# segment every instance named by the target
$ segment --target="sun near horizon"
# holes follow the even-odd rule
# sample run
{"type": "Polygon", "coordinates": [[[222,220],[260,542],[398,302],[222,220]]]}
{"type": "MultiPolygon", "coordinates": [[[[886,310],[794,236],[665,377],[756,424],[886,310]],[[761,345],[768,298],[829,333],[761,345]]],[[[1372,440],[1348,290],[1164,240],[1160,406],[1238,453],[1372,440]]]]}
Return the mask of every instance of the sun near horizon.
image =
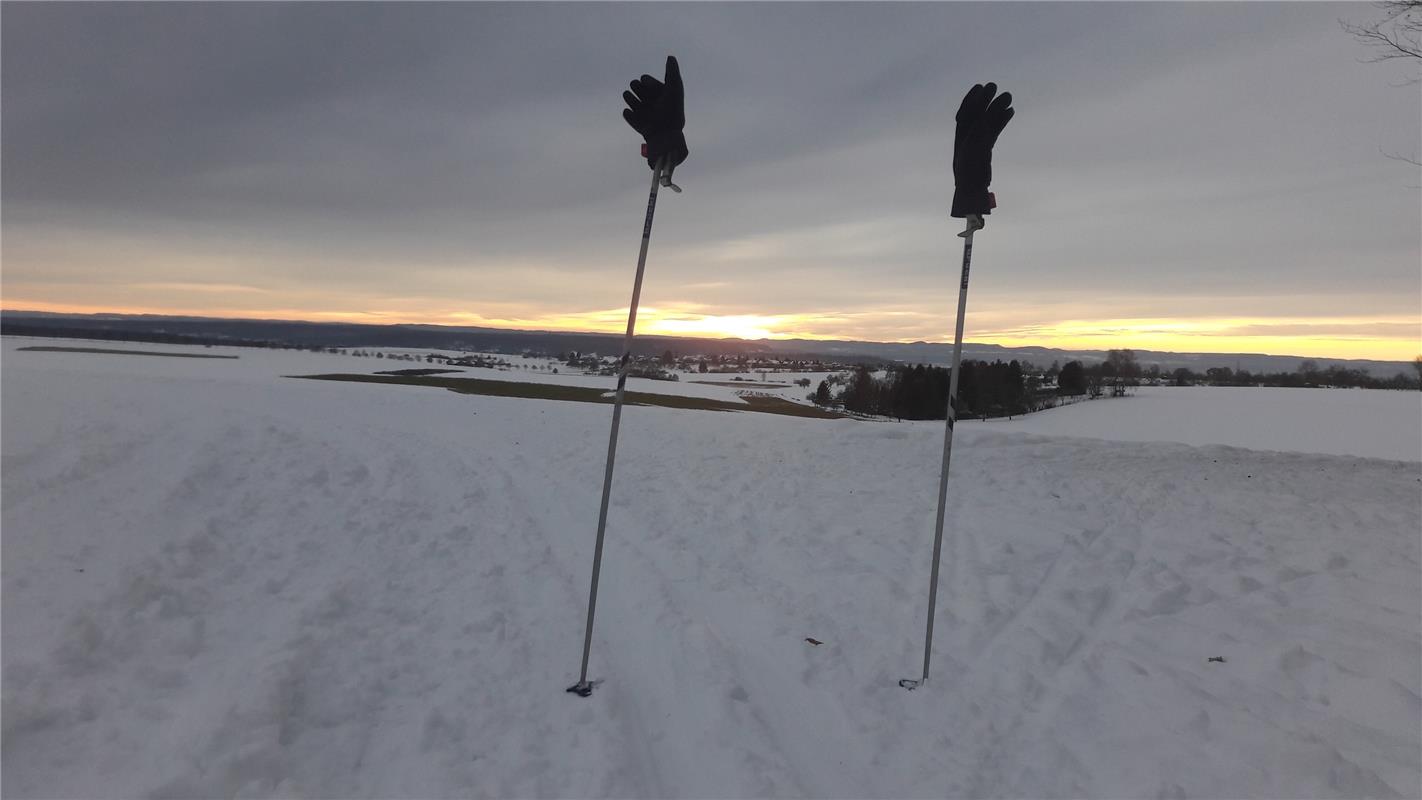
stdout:
{"type": "Polygon", "coordinates": [[[1414,62],[1374,62],[1339,19],[1367,20],[1367,4],[746,4],[264,4],[7,3],[4,18],[3,308],[75,313],[121,313],[623,333],[640,231],[651,236],[636,333],[687,337],[949,343],[954,339],[963,220],[951,218],[957,107],[971,85],[989,79],[1012,95],[1013,121],[993,144],[991,189],[996,203],[974,247],[964,336],[975,343],[1101,351],[1121,349],[1409,362],[1422,352],[1422,199],[1415,165],[1422,109],[1414,62]],[[628,80],[670,55],[682,59],[688,158],[675,169],[679,187],[650,204],[642,139],[621,117],[628,80]],[[1011,58],[990,58],[994,31],[1011,32],[1011,58]]]}
{"type": "MultiPolygon", "coordinates": [[[[1410,361],[1422,354],[1422,336],[1381,335],[1367,331],[1422,331],[1422,322],[1389,318],[1146,318],[1060,321],[1023,328],[975,328],[970,317],[965,342],[1069,350],[1129,349],[1180,353],[1255,354],[1285,357],[1410,361]],[[1249,333],[1281,327],[1296,331],[1289,334],[1249,333]],[[1308,329],[1348,331],[1331,335],[1308,329]]],[[[36,301],[6,302],[2,310],[9,313],[104,314],[175,316],[387,325],[439,325],[587,333],[624,334],[627,308],[575,313],[549,313],[512,317],[487,316],[470,312],[421,314],[398,311],[309,310],[293,308],[249,309],[97,306],[36,301]]],[[[789,314],[696,314],[644,305],[639,311],[637,334],[709,339],[854,341],[952,344],[951,330],[946,336],[886,335],[893,327],[866,328],[837,325],[835,315],[789,314]]]]}

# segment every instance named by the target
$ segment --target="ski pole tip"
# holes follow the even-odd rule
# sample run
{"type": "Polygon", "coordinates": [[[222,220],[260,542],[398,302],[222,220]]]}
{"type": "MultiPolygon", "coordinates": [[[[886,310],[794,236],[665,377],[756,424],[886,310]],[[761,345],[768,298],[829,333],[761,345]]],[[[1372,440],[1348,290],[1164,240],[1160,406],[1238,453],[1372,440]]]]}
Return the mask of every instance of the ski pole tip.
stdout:
{"type": "Polygon", "coordinates": [[[568,693],[576,694],[581,697],[589,697],[595,687],[601,683],[601,679],[597,680],[581,680],[565,690],[568,693]]]}

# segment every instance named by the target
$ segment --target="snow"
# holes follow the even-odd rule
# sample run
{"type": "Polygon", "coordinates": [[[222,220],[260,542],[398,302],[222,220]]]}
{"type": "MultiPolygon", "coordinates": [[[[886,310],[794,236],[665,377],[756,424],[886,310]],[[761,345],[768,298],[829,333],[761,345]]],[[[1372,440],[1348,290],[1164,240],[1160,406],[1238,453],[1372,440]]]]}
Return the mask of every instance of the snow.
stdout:
{"type": "MultiPolygon", "coordinates": [[[[932,678],[913,693],[895,684],[919,672],[942,423],[884,423],[632,407],[624,415],[590,673],[603,682],[588,700],[562,691],[576,679],[609,410],[599,405],[463,395],[418,387],[284,380],[279,375],[332,370],[338,356],[245,350],[237,361],[14,352],[24,341],[5,339],[0,384],[3,463],[3,791],[6,796],[637,797],[1416,797],[1422,794],[1422,463],[1332,455],[1050,436],[996,423],[962,425],[955,447],[932,678]]],[[[1125,420],[1147,395],[1048,412],[1052,421],[1099,406],[1125,420]]]]}
{"type": "Polygon", "coordinates": [[[1414,391],[1248,387],[1138,387],[1133,396],[1100,399],[1056,408],[1007,421],[994,419],[987,424],[1018,432],[1088,437],[1124,441],[1164,441],[1198,445],[1220,444],[1253,449],[1349,455],[1422,462],[1422,393],[1414,391]]]}
{"type": "Polygon", "coordinates": [[[788,372],[767,372],[765,380],[761,379],[759,372],[726,373],[710,373],[682,377],[683,381],[690,379],[694,382],[704,382],[708,381],[733,385],[736,391],[781,398],[789,401],[811,404],[806,397],[813,393],[820,382],[842,372],[788,372]],[[795,381],[801,379],[810,380],[809,386],[796,386],[795,381]]]}
{"type": "MultiPolygon", "coordinates": [[[[415,360],[367,357],[296,350],[275,350],[238,347],[198,347],[151,343],[24,337],[4,337],[6,356],[19,347],[61,347],[232,356],[236,359],[201,359],[121,356],[83,353],[56,354],[52,369],[91,371],[107,374],[137,374],[153,376],[222,375],[225,380],[242,378],[265,382],[280,376],[342,373],[363,374],[414,369],[450,370],[446,377],[590,387],[615,391],[616,376],[584,374],[557,361],[503,354],[392,348],[348,348],[374,353],[411,355],[415,360]],[[426,363],[423,358],[429,353],[441,353],[453,357],[476,356],[505,360],[516,368],[447,367],[441,363],[426,363]],[[542,366],[559,368],[559,374],[520,368],[542,366]]],[[[710,398],[734,403],[743,401],[735,389],[689,382],[684,374],[678,382],[629,377],[626,390],[634,392],[710,398]]],[[[34,360],[40,353],[19,353],[16,357],[34,360]]]]}

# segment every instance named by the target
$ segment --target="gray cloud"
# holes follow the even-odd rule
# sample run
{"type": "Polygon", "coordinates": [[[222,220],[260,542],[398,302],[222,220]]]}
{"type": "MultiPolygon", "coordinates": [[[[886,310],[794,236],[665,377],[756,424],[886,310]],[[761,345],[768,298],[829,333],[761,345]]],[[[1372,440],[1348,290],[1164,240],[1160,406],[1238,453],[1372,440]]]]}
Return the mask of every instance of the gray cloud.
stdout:
{"type": "Polygon", "coordinates": [[[957,241],[949,219],[952,110],[968,84],[992,77],[1015,94],[1020,113],[999,144],[995,186],[1003,205],[982,238],[974,301],[990,306],[1105,295],[1159,309],[1161,294],[1228,306],[1250,297],[1262,316],[1344,300],[1338,315],[1420,314],[1418,174],[1380,156],[1379,150],[1413,151],[1419,136],[1418,92],[1394,88],[1400,68],[1365,64],[1336,19],[1367,14],[1366,6],[1314,4],[7,4],[3,10],[3,201],[7,295],[43,284],[57,303],[64,287],[130,280],[150,286],[207,282],[302,294],[320,286],[346,288],[360,303],[399,291],[480,303],[537,302],[560,312],[622,305],[648,176],[619,113],[623,84],[675,51],[687,77],[690,160],[677,174],[688,192],[663,202],[648,300],[704,303],[723,312],[856,313],[870,307],[949,308],[957,241]]]}

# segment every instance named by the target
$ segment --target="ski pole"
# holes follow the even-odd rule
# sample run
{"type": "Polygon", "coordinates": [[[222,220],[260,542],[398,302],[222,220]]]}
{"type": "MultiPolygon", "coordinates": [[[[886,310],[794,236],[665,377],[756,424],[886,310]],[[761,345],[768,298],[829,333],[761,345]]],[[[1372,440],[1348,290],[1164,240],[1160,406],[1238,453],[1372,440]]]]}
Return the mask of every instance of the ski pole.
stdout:
{"type": "Polygon", "coordinates": [[[950,213],[952,217],[966,219],[966,229],[958,235],[964,239],[960,287],[947,407],[931,569],[922,674],[919,679],[901,679],[898,685],[911,690],[926,683],[929,676],[947,494],[947,484],[956,416],[967,293],[974,233],[984,227],[984,218],[996,205],[995,197],[990,190],[992,149],[1002,131],[1015,114],[1010,93],[998,94],[996,83],[976,84],[966,93],[955,116],[956,123],[953,156],[954,191],[950,213]]]}
{"type": "Polygon", "coordinates": [[[929,675],[934,621],[947,496],[947,489],[953,434],[956,418],[956,400],[959,381],[966,303],[974,233],[985,225],[981,215],[967,215],[966,230],[958,235],[964,239],[960,288],[946,417],[932,559],[922,675],[919,680],[901,679],[899,685],[910,690],[926,683],[929,675]]]}
{"type": "Polygon", "coordinates": [[[625,387],[630,365],[631,350],[647,254],[658,192],[667,162],[664,157],[658,164],[653,173],[622,354],[614,404],[598,521],[579,681],[565,691],[588,697],[594,687],[587,678],[592,632],[595,614],[610,495],[625,387]]]}

